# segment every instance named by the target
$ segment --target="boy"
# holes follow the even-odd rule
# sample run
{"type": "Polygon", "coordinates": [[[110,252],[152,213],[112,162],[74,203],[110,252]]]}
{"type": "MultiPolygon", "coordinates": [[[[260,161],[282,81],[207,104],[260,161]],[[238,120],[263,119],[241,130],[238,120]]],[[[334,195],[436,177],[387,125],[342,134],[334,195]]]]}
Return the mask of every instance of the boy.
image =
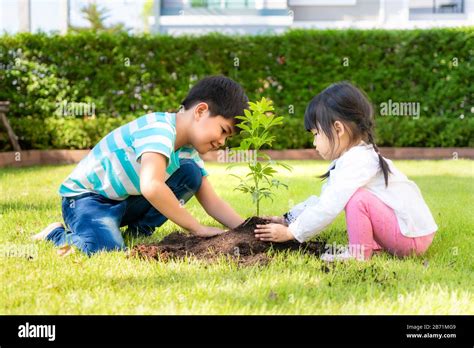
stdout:
{"type": "Polygon", "coordinates": [[[103,138],[77,166],[61,186],[59,192],[62,197],[62,213],[66,227],[61,223],[53,223],[32,238],[36,240],[48,239],[61,248],[59,254],[65,255],[74,251],[72,245],[89,255],[102,250],[117,250],[125,247],[119,227],[128,225],[128,231],[138,235],[150,235],[168,219],[197,236],[208,237],[223,233],[219,228],[202,226],[182,205],[194,195],[208,214],[229,228],[234,228],[245,221],[233,209],[216,194],[207,178],[207,173],[199,155],[223,146],[226,139],[235,132],[236,116],[242,115],[249,100],[239,84],[225,76],[211,76],[199,81],[189,92],[179,113],[152,113],[141,117],[113,131],[103,138]]]}

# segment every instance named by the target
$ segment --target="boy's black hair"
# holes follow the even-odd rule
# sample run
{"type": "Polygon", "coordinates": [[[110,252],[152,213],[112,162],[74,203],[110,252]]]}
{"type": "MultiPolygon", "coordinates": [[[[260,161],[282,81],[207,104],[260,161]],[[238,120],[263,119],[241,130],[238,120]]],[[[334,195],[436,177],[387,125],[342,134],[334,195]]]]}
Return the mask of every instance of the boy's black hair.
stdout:
{"type": "Polygon", "coordinates": [[[219,115],[227,119],[234,119],[235,124],[239,123],[235,116],[244,116],[244,109],[248,109],[248,99],[241,85],[229,78],[224,76],[208,76],[197,82],[197,84],[192,87],[185,99],[181,103],[184,109],[188,109],[200,102],[204,102],[208,104],[211,117],[219,115]]]}

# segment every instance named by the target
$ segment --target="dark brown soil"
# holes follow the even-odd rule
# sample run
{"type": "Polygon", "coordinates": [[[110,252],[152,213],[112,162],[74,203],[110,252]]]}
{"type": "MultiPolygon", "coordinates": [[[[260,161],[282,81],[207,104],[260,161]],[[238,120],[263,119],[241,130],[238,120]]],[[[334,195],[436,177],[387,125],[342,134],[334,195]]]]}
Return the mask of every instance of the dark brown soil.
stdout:
{"type": "Polygon", "coordinates": [[[242,265],[266,264],[270,259],[266,252],[270,249],[277,250],[288,250],[299,251],[320,256],[324,251],[324,243],[318,242],[314,242],[300,243],[296,241],[292,241],[281,243],[264,242],[256,239],[254,235],[254,230],[257,224],[263,224],[267,223],[263,218],[253,217],[248,219],[241,225],[235,229],[220,235],[208,238],[197,237],[180,232],[174,232],[170,234],[157,243],[153,244],[140,244],[133,247],[130,252],[130,257],[137,257],[162,261],[167,261],[174,258],[183,258],[187,256],[193,256],[199,259],[211,261],[223,256],[236,261],[242,265]]]}

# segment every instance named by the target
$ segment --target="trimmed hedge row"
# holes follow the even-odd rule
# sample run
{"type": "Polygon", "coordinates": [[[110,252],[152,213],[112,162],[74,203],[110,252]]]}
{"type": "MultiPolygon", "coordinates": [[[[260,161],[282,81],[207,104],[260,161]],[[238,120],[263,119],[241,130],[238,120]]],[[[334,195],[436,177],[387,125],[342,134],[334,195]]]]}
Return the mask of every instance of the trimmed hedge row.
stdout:
{"type": "MultiPolygon", "coordinates": [[[[379,112],[381,103],[394,102],[414,102],[420,105],[420,117],[377,115],[377,141],[380,146],[474,146],[473,106],[474,102],[474,28],[396,31],[376,30],[294,30],[282,35],[256,36],[226,36],[215,34],[197,37],[137,36],[83,33],[60,36],[41,34],[22,34],[0,37],[0,99],[12,102],[9,118],[22,146],[26,149],[67,148],[81,149],[91,147],[110,130],[136,117],[151,111],[175,111],[192,84],[200,78],[212,74],[223,74],[241,82],[252,101],[263,96],[273,99],[278,113],[287,117],[284,126],[278,129],[274,149],[311,147],[312,140],[303,127],[303,117],[306,106],[313,96],[331,83],[342,80],[352,81],[365,90],[379,112]],[[95,107],[95,117],[55,115],[73,102],[95,107]]],[[[0,150],[9,150],[5,132],[0,131],[0,150]]],[[[229,143],[235,146],[238,137],[229,143]]]]}

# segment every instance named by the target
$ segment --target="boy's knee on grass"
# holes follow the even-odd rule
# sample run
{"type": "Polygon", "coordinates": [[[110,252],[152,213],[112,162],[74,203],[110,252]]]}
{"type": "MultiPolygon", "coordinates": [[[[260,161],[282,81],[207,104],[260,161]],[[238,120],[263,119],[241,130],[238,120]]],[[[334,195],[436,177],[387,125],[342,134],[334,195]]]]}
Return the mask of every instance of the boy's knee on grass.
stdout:
{"type": "Polygon", "coordinates": [[[84,231],[77,235],[80,237],[74,243],[79,249],[88,255],[90,255],[100,251],[105,251],[122,250],[125,246],[124,241],[115,219],[108,217],[103,217],[99,219],[91,220],[95,222],[94,227],[89,227],[84,231]]]}
{"type": "Polygon", "coordinates": [[[102,244],[92,241],[87,241],[85,242],[84,242],[80,249],[89,256],[93,256],[92,255],[101,251],[117,251],[124,250],[125,248],[125,244],[123,243],[114,243],[102,244]]]}

